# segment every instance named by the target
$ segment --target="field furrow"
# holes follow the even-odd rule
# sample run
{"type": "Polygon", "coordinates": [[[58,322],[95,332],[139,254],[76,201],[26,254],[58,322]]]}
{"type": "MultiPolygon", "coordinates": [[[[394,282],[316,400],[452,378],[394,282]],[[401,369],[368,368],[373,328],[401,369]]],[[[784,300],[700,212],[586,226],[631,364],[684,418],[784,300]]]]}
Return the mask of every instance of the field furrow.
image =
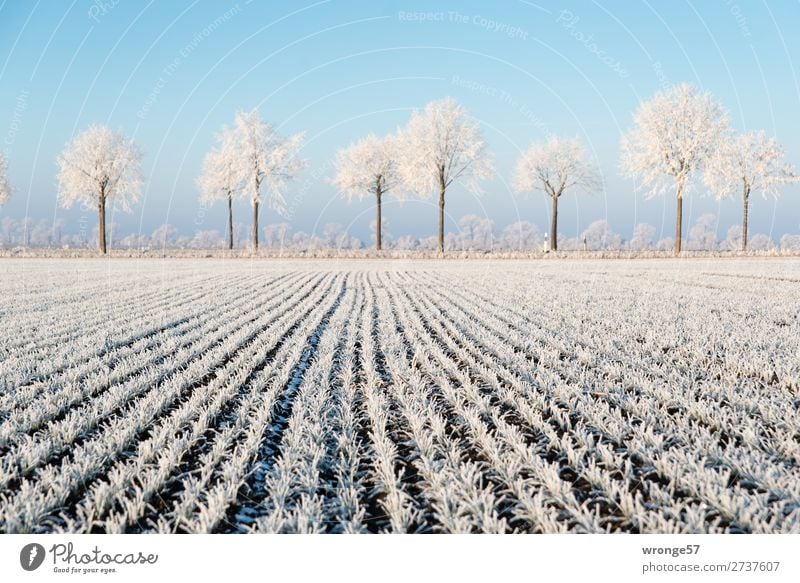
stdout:
{"type": "Polygon", "coordinates": [[[563,532],[690,533],[800,533],[800,304],[797,300],[800,265],[788,259],[697,261],[303,261],[200,260],[6,262],[0,287],[0,532],[248,533],[559,533],[563,532]]]}

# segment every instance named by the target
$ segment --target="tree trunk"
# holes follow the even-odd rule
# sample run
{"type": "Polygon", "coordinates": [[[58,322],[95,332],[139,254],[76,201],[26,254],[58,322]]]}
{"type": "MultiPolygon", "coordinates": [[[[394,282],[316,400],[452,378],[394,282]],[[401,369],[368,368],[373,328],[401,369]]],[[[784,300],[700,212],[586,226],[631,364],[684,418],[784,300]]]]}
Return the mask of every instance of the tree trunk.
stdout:
{"type": "Polygon", "coordinates": [[[551,196],[552,204],[551,224],[550,245],[550,251],[557,251],[557,227],[558,205],[558,196],[551,196]]]}
{"type": "Polygon", "coordinates": [[[679,187],[677,193],[676,223],[675,252],[676,256],[680,255],[681,251],[682,235],[682,187],[679,187]]]}
{"type": "Polygon", "coordinates": [[[232,209],[232,196],[229,191],[227,199],[228,207],[228,222],[227,226],[228,244],[228,249],[231,250],[233,249],[233,232],[232,209]]]}
{"type": "Polygon", "coordinates": [[[439,253],[444,253],[444,218],[445,196],[445,186],[441,184],[440,188],[439,203],[439,220],[438,224],[439,228],[438,235],[438,247],[439,253]]]}
{"type": "Polygon", "coordinates": [[[381,251],[382,249],[382,211],[381,204],[382,194],[381,189],[379,186],[376,191],[377,206],[376,229],[376,250],[381,251]]]}
{"type": "Polygon", "coordinates": [[[258,213],[259,203],[256,199],[253,202],[253,229],[252,238],[253,250],[256,251],[258,250],[258,213]]]}
{"type": "Polygon", "coordinates": [[[743,192],[743,212],[742,235],[742,251],[747,251],[748,229],[749,196],[750,191],[749,186],[745,186],[743,192]]]}
{"type": "Polygon", "coordinates": [[[106,243],[106,230],[105,207],[105,196],[101,193],[98,203],[99,221],[99,248],[102,254],[106,254],[107,250],[106,243]]]}

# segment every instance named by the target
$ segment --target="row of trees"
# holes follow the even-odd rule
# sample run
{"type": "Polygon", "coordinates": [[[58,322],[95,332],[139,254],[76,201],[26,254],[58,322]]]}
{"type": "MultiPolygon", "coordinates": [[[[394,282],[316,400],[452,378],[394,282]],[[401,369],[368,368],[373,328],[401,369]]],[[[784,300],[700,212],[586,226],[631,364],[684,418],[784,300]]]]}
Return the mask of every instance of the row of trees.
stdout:
{"type": "Polygon", "coordinates": [[[280,213],[286,205],[285,192],[287,184],[307,163],[296,155],[303,143],[303,134],[297,134],[287,138],[283,137],[255,111],[240,112],[236,115],[233,126],[223,128],[216,136],[217,146],[205,156],[201,174],[197,182],[203,203],[208,204],[218,200],[225,200],[228,210],[227,233],[228,248],[233,248],[233,225],[232,204],[234,197],[248,197],[253,208],[252,247],[257,250],[259,244],[258,233],[259,207],[262,201],[262,190],[266,185],[270,206],[280,213]]]}
{"type": "MultiPolygon", "coordinates": [[[[623,174],[637,182],[637,188],[652,196],[672,191],[676,194],[675,254],[679,254],[682,246],[682,202],[698,179],[720,200],[740,191],[743,201],[741,248],[747,250],[749,205],[752,192],[776,196],[781,186],[799,179],[777,142],[760,131],[737,136],[729,127],[726,111],[709,95],[686,83],[657,93],[635,112],[632,129],[621,140],[621,167],[623,174]]],[[[382,198],[389,193],[409,193],[424,199],[438,194],[438,252],[445,251],[444,213],[447,190],[457,182],[476,194],[481,191],[481,182],[492,177],[495,171],[478,123],[452,97],[430,103],[422,110],[413,113],[407,125],[386,138],[369,135],[337,153],[333,183],[347,198],[373,196],[376,202],[375,245],[382,249],[382,198]]],[[[257,250],[259,242],[258,217],[264,189],[270,207],[280,212],[285,208],[287,183],[307,164],[298,155],[303,143],[303,133],[284,138],[255,111],[237,113],[233,125],[224,127],[216,136],[216,146],[205,157],[197,183],[203,204],[225,201],[228,207],[227,246],[233,248],[233,198],[248,198],[253,208],[252,247],[257,250]]],[[[93,125],[67,146],[59,158],[58,199],[65,208],[79,202],[85,206],[98,205],[100,251],[106,252],[105,212],[110,200],[126,211],[140,199],[142,152],[132,140],[103,126],[93,125]]],[[[551,200],[550,250],[558,250],[558,201],[566,191],[590,191],[603,187],[599,175],[580,140],[553,136],[531,145],[516,163],[512,185],[517,192],[541,191],[551,200]]],[[[0,205],[9,197],[5,158],[0,155],[0,205]]]]}
{"type": "MultiPolygon", "coordinates": [[[[445,233],[445,251],[494,252],[540,252],[548,240],[536,224],[522,220],[497,229],[490,218],[467,215],[457,220],[458,228],[445,233]]],[[[96,225],[77,232],[67,232],[63,218],[52,221],[5,217],[0,220],[0,248],[53,248],[76,249],[96,246],[100,231],[96,225]]],[[[558,249],[568,251],[667,251],[674,248],[674,237],[657,238],[657,227],[639,222],[628,235],[615,232],[608,221],[601,219],[592,222],[575,237],[558,236],[558,249]]],[[[363,249],[371,244],[351,235],[342,224],[328,223],[316,234],[294,229],[286,222],[260,225],[259,246],[272,250],[324,252],[363,249]]],[[[120,248],[142,250],[181,249],[222,249],[228,247],[226,233],[215,229],[199,229],[189,235],[181,234],[174,225],[162,224],[151,232],[123,233],[118,223],[108,222],[107,227],[107,245],[120,248]]],[[[693,251],[715,251],[728,252],[741,249],[741,226],[732,226],[725,231],[714,214],[702,214],[689,229],[684,248],[693,251]]],[[[418,238],[407,235],[392,236],[391,225],[384,223],[383,248],[398,250],[435,251],[438,247],[438,236],[418,238]]],[[[760,251],[800,252],[800,234],[785,234],[777,242],[765,234],[754,234],[748,242],[749,249],[760,251]]],[[[237,221],[233,225],[234,245],[240,248],[248,246],[252,238],[249,225],[237,221]]]]}
{"type": "MultiPolygon", "coordinates": [[[[674,251],[679,255],[682,245],[682,202],[699,173],[710,192],[720,199],[742,192],[743,214],[740,240],[742,250],[746,250],[748,242],[748,215],[751,192],[777,196],[779,187],[799,179],[794,169],[785,162],[782,148],[762,131],[737,136],[729,126],[726,111],[707,93],[701,93],[691,85],[683,84],[658,93],[640,106],[634,117],[634,127],[622,139],[621,167],[624,175],[638,182],[638,187],[651,196],[674,190],[677,200],[674,251]]],[[[376,197],[377,217],[377,248],[381,243],[381,195],[400,184],[421,197],[426,197],[439,190],[439,251],[445,249],[443,220],[446,188],[456,180],[463,179],[470,190],[480,191],[479,181],[493,175],[485,144],[477,126],[451,98],[428,104],[424,112],[415,113],[408,125],[394,136],[379,139],[371,135],[339,153],[334,184],[349,196],[371,194],[376,197]]],[[[532,144],[517,161],[513,181],[514,190],[523,193],[539,190],[549,197],[551,205],[550,250],[558,250],[558,201],[564,193],[572,189],[595,190],[603,185],[580,140],[551,136],[547,140],[532,144]]]]}
{"type": "MultiPolygon", "coordinates": [[[[337,154],[336,173],[332,181],[348,199],[373,195],[376,201],[376,249],[382,249],[382,197],[400,187],[424,198],[437,191],[439,195],[439,251],[444,250],[444,212],[446,190],[458,180],[474,191],[479,191],[479,179],[492,177],[493,172],[486,146],[476,121],[470,118],[465,110],[451,98],[431,103],[422,111],[414,112],[407,126],[393,136],[379,138],[371,134],[337,154]]],[[[228,245],[232,248],[232,199],[238,196],[250,196],[253,206],[253,248],[258,246],[258,228],[259,180],[267,180],[270,206],[280,211],[285,203],[283,192],[286,184],[305,163],[295,156],[300,143],[300,135],[285,139],[278,137],[271,127],[260,121],[257,112],[237,114],[233,128],[224,127],[217,136],[217,145],[204,159],[202,174],[198,180],[202,203],[226,200],[228,208],[228,245]]]]}
{"type": "Polygon", "coordinates": [[[639,186],[651,196],[673,190],[676,194],[676,220],[675,253],[680,254],[682,241],[682,203],[693,184],[693,180],[699,173],[706,185],[717,198],[727,198],[737,191],[742,193],[743,200],[743,216],[741,234],[742,250],[747,250],[748,213],[751,193],[760,192],[765,196],[778,194],[779,187],[787,183],[797,181],[798,177],[793,168],[785,162],[783,150],[774,139],[768,137],[761,131],[738,136],[729,126],[726,111],[707,93],[701,93],[691,85],[684,84],[658,93],[648,101],[642,104],[634,116],[634,128],[622,139],[622,170],[626,176],[639,181],[639,186]]]}

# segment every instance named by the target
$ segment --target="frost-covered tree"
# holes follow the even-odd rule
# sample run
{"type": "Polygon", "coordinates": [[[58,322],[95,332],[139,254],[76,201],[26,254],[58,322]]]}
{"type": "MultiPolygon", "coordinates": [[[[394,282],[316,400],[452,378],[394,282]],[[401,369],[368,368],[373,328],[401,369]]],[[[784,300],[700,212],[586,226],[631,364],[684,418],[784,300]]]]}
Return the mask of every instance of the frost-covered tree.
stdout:
{"type": "Polygon", "coordinates": [[[142,152],[133,141],[103,125],[92,125],[68,144],[57,160],[59,169],[58,182],[58,198],[61,205],[67,209],[78,201],[90,208],[93,203],[97,204],[99,218],[98,229],[99,250],[106,254],[106,209],[108,202],[124,212],[130,212],[131,208],[139,199],[142,184],[141,169],[142,152]]]}
{"type": "Polygon", "coordinates": [[[765,234],[757,233],[751,238],[750,245],[750,249],[757,251],[770,251],[774,249],[775,245],[773,241],[770,236],[765,234]]]}
{"type": "Polygon", "coordinates": [[[7,163],[4,153],[0,150],[0,205],[5,204],[9,199],[11,195],[11,189],[9,184],[7,172],[8,172],[7,163]]]}
{"type": "Polygon", "coordinates": [[[188,244],[189,247],[196,249],[213,249],[222,247],[224,243],[222,238],[217,230],[201,230],[196,232],[188,244]]]}
{"type": "Polygon", "coordinates": [[[439,241],[437,236],[431,236],[419,240],[417,248],[422,250],[429,251],[433,251],[439,248],[439,241]]]}
{"type": "Polygon", "coordinates": [[[490,219],[473,215],[464,215],[459,221],[459,233],[456,241],[455,246],[465,250],[471,250],[490,251],[493,247],[493,223],[490,219]]]}
{"type": "Polygon", "coordinates": [[[0,235],[3,247],[11,247],[14,245],[17,225],[15,220],[10,217],[3,217],[0,221],[0,235]]]}
{"type": "Polygon", "coordinates": [[[288,181],[294,178],[299,170],[305,166],[305,161],[298,158],[297,153],[303,142],[303,134],[299,133],[287,138],[281,137],[273,126],[265,122],[257,110],[236,113],[233,137],[235,144],[234,168],[242,183],[243,193],[250,198],[253,209],[252,243],[254,250],[258,248],[258,212],[262,197],[262,186],[266,184],[268,191],[269,206],[280,213],[285,207],[285,191],[288,181]]]}
{"type": "Polygon", "coordinates": [[[294,249],[298,249],[309,250],[312,245],[311,237],[303,231],[299,231],[292,234],[290,241],[291,241],[291,247],[294,249]]]}
{"type": "Polygon", "coordinates": [[[242,223],[236,222],[233,227],[234,237],[234,245],[237,246],[243,247],[247,245],[248,234],[253,235],[249,231],[247,225],[242,223]]]}
{"type": "Polygon", "coordinates": [[[593,189],[599,186],[600,182],[583,146],[578,139],[566,139],[552,135],[547,141],[532,144],[517,162],[513,183],[515,189],[519,192],[542,191],[551,199],[551,215],[550,248],[553,252],[558,249],[557,225],[558,215],[558,200],[566,190],[573,188],[593,189]]]}
{"type": "Polygon", "coordinates": [[[780,250],[787,252],[800,252],[800,235],[790,234],[787,233],[781,237],[780,244],[780,250]]]}
{"type": "Polygon", "coordinates": [[[322,238],[313,246],[331,250],[356,249],[361,248],[361,242],[358,238],[350,236],[340,223],[327,223],[323,229],[322,238]]]}
{"type": "Polygon", "coordinates": [[[291,230],[290,224],[284,222],[284,223],[266,225],[263,230],[265,243],[268,248],[280,249],[286,247],[287,243],[288,235],[291,230]]]}
{"type": "Polygon", "coordinates": [[[145,249],[149,247],[151,242],[149,236],[145,234],[140,233],[138,234],[130,234],[120,240],[120,246],[127,248],[132,248],[145,249]]]}
{"type": "Polygon", "coordinates": [[[763,131],[759,131],[736,136],[728,136],[719,146],[711,157],[704,173],[704,179],[707,186],[719,199],[729,197],[737,190],[742,193],[743,203],[743,213],[740,242],[742,251],[747,251],[748,241],[748,218],[750,195],[753,191],[760,192],[766,198],[769,194],[777,198],[780,186],[790,182],[797,181],[798,177],[791,165],[785,162],[783,150],[774,138],[768,138],[763,131]]]}
{"type": "Polygon", "coordinates": [[[656,244],[656,249],[660,251],[667,251],[670,249],[674,249],[675,245],[675,240],[671,237],[666,237],[659,240],[656,244]]]}
{"type": "Polygon", "coordinates": [[[460,181],[469,190],[476,193],[481,192],[480,181],[491,177],[494,172],[484,139],[476,121],[469,117],[468,112],[450,97],[427,104],[423,111],[415,111],[406,127],[400,131],[399,138],[400,145],[399,172],[405,187],[422,198],[428,198],[435,190],[439,192],[438,247],[440,253],[444,253],[444,212],[446,191],[451,184],[460,181]]]}
{"type": "Polygon", "coordinates": [[[584,248],[582,241],[578,237],[572,238],[567,237],[562,234],[559,234],[557,248],[562,250],[569,251],[576,251],[580,250],[584,248]]]}
{"type": "Polygon", "coordinates": [[[714,214],[706,213],[700,216],[692,227],[689,232],[689,241],[691,250],[699,250],[712,251],[716,249],[717,245],[717,237],[716,233],[718,224],[717,218],[714,214]]]}
{"type": "Polygon", "coordinates": [[[621,236],[614,232],[609,222],[604,219],[600,219],[591,223],[581,234],[581,239],[588,248],[592,250],[609,249],[620,249],[622,242],[621,236]]]}
{"type": "Polygon", "coordinates": [[[375,196],[376,204],[376,250],[382,250],[382,196],[396,186],[399,180],[397,158],[397,139],[391,136],[379,138],[370,133],[368,136],[346,148],[339,151],[335,162],[336,174],[331,182],[350,200],[355,197],[362,199],[368,194],[375,196]]]}
{"type": "Polygon", "coordinates": [[[634,228],[632,236],[628,246],[633,250],[641,251],[650,248],[653,244],[656,233],[656,229],[652,225],[645,223],[639,223],[634,228]]]}
{"type": "Polygon", "coordinates": [[[57,219],[51,224],[44,220],[40,222],[32,236],[32,239],[38,239],[46,242],[47,246],[57,248],[62,245],[62,241],[64,225],[65,224],[63,219],[57,219]]]}
{"type": "Polygon", "coordinates": [[[34,220],[30,217],[26,217],[20,220],[17,226],[18,234],[17,244],[27,248],[31,243],[31,236],[34,225],[34,220]]]}
{"type": "Polygon", "coordinates": [[[220,199],[226,201],[228,214],[227,219],[227,243],[228,249],[232,249],[234,244],[232,206],[234,196],[241,193],[242,182],[238,172],[236,163],[237,147],[233,130],[225,126],[216,136],[217,146],[205,155],[203,162],[201,175],[197,178],[197,184],[201,194],[200,199],[203,204],[212,204],[220,199]]]}
{"type": "Polygon", "coordinates": [[[393,243],[391,243],[392,248],[402,250],[412,250],[416,249],[419,245],[418,240],[412,236],[408,235],[403,235],[395,240],[393,243]]]}
{"type": "Polygon", "coordinates": [[[692,85],[682,84],[657,93],[648,101],[642,104],[634,116],[634,128],[622,138],[621,165],[624,176],[640,180],[639,188],[646,190],[648,196],[654,196],[675,188],[677,201],[676,220],[675,253],[680,254],[682,238],[682,202],[691,185],[693,175],[705,167],[711,155],[719,146],[728,126],[727,114],[709,93],[701,93],[692,85]]]}
{"type": "Polygon", "coordinates": [[[734,251],[742,248],[741,238],[742,234],[741,228],[734,225],[729,228],[725,239],[721,245],[722,249],[734,251]]]}
{"type": "Polygon", "coordinates": [[[162,224],[153,231],[150,240],[153,245],[163,249],[171,246],[171,244],[175,242],[178,232],[174,226],[167,224],[162,224]]]}
{"type": "Polygon", "coordinates": [[[337,247],[337,241],[341,240],[346,233],[342,225],[338,223],[326,223],[323,228],[322,233],[322,241],[325,248],[332,249],[337,247]]]}
{"type": "Polygon", "coordinates": [[[32,247],[48,248],[54,245],[54,231],[50,224],[45,218],[39,221],[32,227],[29,239],[32,247]]]}
{"type": "Polygon", "coordinates": [[[538,226],[528,221],[518,221],[505,227],[500,237],[500,247],[509,250],[520,250],[525,251],[540,250],[542,241],[541,234],[538,226]]]}

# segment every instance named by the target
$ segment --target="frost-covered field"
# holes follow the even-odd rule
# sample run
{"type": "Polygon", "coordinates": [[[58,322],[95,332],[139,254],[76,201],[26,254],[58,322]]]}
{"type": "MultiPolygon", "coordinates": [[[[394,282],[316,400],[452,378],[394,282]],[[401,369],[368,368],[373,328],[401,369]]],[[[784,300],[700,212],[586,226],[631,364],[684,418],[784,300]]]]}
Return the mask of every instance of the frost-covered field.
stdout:
{"type": "Polygon", "coordinates": [[[788,259],[503,262],[473,261],[87,260],[3,260],[0,274],[0,531],[141,532],[321,531],[330,532],[800,532],[800,261],[788,259]]]}

